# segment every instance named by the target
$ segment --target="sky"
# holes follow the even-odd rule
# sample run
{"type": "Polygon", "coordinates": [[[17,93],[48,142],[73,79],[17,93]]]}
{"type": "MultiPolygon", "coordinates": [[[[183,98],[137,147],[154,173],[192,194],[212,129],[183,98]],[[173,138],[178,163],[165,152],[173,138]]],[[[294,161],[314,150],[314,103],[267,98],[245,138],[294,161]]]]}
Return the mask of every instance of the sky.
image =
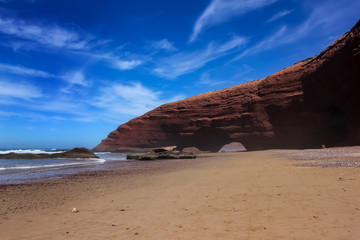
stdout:
{"type": "Polygon", "coordinates": [[[360,0],[165,0],[101,0],[0,0],[0,148],[14,149],[23,148],[62,148],[83,147],[92,148],[120,125],[163,104],[207,92],[229,87],[268,76],[299,61],[317,54],[350,29],[360,18],[360,0]]]}

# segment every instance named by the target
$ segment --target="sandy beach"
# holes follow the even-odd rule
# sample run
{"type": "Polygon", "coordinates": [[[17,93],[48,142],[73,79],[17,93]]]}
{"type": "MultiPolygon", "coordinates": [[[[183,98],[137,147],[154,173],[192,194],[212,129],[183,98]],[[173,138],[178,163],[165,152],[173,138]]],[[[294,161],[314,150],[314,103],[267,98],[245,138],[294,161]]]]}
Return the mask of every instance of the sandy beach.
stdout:
{"type": "MultiPolygon", "coordinates": [[[[150,162],[138,162],[125,167],[103,171],[84,173],[61,179],[29,184],[11,185],[0,185],[0,225],[1,239],[173,239],[325,239],[360,239],[360,168],[350,167],[322,167],[291,157],[295,150],[269,150],[255,152],[204,154],[193,160],[170,160],[150,162]],[[74,207],[78,209],[79,213],[71,213],[74,207]]],[[[356,153],[350,152],[355,159],[360,158],[356,153]]]]}

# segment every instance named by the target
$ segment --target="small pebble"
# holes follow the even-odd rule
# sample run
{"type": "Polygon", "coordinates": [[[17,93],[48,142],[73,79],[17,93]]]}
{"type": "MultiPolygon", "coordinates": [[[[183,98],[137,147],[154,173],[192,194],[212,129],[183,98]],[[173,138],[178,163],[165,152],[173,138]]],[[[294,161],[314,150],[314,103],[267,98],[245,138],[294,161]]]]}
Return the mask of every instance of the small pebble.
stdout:
{"type": "Polygon", "coordinates": [[[135,233],[133,234],[135,235],[139,235],[139,233],[137,232],[135,233]]]}
{"type": "Polygon", "coordinates": [[[125,211],[125,209],[120,209],[120,211],[125,211]]]}
{"type": "Polygon", "coordinates": [[[72,213],[78,213],[80,211],[76,208],[73,208],[72,211],[72,213]]]}

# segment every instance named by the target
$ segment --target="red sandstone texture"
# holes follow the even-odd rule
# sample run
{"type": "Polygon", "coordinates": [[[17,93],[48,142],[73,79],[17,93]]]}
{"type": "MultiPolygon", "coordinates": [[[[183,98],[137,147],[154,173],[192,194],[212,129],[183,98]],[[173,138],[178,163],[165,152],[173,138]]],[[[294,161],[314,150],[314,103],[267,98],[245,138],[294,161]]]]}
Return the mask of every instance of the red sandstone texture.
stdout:
{"type": "Polygon", "coordinates": [[[185,147],[196,147],[202,150],[218,151],[223,145],[232,142],[241,142],[249,150],[276,148],[319,148],[323,145],[332,146],[360,145],[360,20],[352,29],[317,56],[299,62],[268,77],[229,88],[203,94],[183,100],[163,105],[120,126],[98,145],[95,149],[105,151],[124,151],[161,146],[176,145],[181,149],[185,147]]]}

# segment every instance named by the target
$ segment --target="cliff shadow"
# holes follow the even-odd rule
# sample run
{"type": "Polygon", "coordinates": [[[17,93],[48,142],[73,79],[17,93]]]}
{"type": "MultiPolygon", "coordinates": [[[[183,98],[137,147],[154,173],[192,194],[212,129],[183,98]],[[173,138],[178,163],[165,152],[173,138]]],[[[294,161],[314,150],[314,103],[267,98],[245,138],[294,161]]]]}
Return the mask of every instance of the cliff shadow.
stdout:
{"type": "Polygon", "coordinates": [[[275,105],[268,105],[265,109],[269,117],[270,122],[275,136],[268,140],[268,147],[273,148],[285,148],[289,149],[293,148],[297,149],[312,148],[317,148],[321,147],[321,141],[314,135],[318,135],[316,131],[319,120],[317,115],[312,114],[308,112],[300,99],[292,102],[285,106],[275,105]]]}
{"type": "Polygon", "coordinates": [[[204,127],[202,128],[201,128],[196,132],[194,134],[188,142],[186,143],[187,147],[191,147],[193,146],[203,151],[210,151],[215,152],[219,151],[222,146],[230,142],[231,142],[231,140],[229,136],[225,131],[218,128],[212,127],[204,127]]]}
{"type": "Polygon", "coordinates": [[[349,136],[349,131],[348,122],[344,112],[341,108],[336,105],[331,105],[321,114],[322,116],[321,126],[320,130],[321,142],[327,146],[338,146],[342,144],[349,136]]]}

